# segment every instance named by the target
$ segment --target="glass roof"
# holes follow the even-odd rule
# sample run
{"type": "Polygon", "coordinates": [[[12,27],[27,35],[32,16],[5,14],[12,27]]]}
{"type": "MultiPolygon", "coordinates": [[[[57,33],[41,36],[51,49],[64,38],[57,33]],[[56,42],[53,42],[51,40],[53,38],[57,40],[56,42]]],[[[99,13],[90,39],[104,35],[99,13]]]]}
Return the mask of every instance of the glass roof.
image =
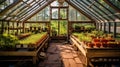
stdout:
{"type": "MultiPolygon", "coordinates": [[[[53,3],[56,2],[58,1],[50,0],[0,0],[0,20],[18,21],[25,21],[32,17],[35,13],[36,14],[51,3],[53,4],[50,5],[54,6],[56,5],[57,7],[58,3],[56,4],[53,3]],[[7,7],[9,7],[10,6],[9,10],[7,7]]],[[[89,16],[96,21],[102,22],[109,21],[109,22],[113,21],[120,20],[120,0],[64,0],[67,2],[72,3],[69,5],[73,5],[77,8],[83,12],[87,15],[89,16]]]]}
{"type": "Polygon", "coordinates": [[[108,20],[106,21],[114,21],[116,19],[120,19],[120,18],[119,14],[120,15],[117,11],[116,12],[114,8],[110,7],[107,3],[102,0],[70,0],[70,2],[74,4],[74,6],[75,4],[77,8],[78,7],[85,12],[86,12],[87,15],[89,13],[90,16],[96,20],[100,20],[104,21],[108,20]]]}
{"type": "Polygon", "coordinates": [[[45,5],[47,5],[45,4],[51,1],[53,0],[24,0],[22,1],[15,6],[11,9],[6,12],[3,16],[1,14],[0,16],[1,18],[0,19],[8,20],[15,21],[22,21],[29,17],[31,15],[36,11],[45,5]]]}

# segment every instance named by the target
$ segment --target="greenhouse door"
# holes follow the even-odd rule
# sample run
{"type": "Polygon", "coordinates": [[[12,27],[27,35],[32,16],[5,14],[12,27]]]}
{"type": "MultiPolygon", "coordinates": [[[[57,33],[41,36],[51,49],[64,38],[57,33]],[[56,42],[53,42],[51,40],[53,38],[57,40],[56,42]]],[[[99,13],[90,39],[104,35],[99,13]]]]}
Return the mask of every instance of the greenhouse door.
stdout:
{"type": "Polygon", "coordinates": [[[51,30],[50,28],[51,32],[50,34],[52,38],[57,38],[57,39],[61,38],[62,39],[67,38],[68,34],[68,13],[67,15],[68,11],[68,7],[63,7],[65,8],[61,7],[51,7],[51,26],[50,24],[51,28],[51,30]]]}

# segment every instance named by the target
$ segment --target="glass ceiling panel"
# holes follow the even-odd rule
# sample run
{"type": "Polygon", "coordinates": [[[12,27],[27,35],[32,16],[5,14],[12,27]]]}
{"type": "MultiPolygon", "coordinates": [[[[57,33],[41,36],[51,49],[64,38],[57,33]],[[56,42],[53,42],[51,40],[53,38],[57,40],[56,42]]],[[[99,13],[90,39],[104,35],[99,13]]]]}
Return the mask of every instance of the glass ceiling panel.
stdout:
{"type": "Polygon", "coordinates": [[[0,12],[5,9],[5,8],[18,1],[20,0],[5,0],[5,1],[0,3],[0,12]]]}
{"type": "MultiPolygon", "coordinates": [[[[105,6],[100,3],[96,0],[95,1],[97,2],[93,4],[95,5],[100,9],[106,13],[108,15],[103,15],[104,17],[108,17],[112,19],[119,18],[120,18],[120,17],[116,16],[115,13],[110,10],[105,6]]],[[[93,0],[90,1],[92,2],[93,0]]]]}
{"type": "Polygon", "coordinates": [[[93,18],[93,19],[98,20],[100,21],[101,19],[96,16],[96,15],[92,13],[88,10],[84,8],[81,6],[80,5],[80,4],[76,2],[70,1],[72,3],[82,10],[84,12],[93,18]]]}
{"type": "Polygon", "coordinates": [[[105,20],[109,20],[113,18],[105,17],[104,16],[106,13],[100,9],[98,9],[98,7],[94,5],[95,1],[89,2],[91,1],[85,0],[80,0],[83,2],[80,2],[88,6],[87,7],[87,8],[94,11],[95,12],[101,17],[107,19],[105,20]]]}
{"type": "Polygon", "coordinates": [[[99,0],[97,1],[103,5],[112,12],[113,12],[114,15],[111,16],[114,16],[115,15],[119,17],[115,18],[115,20],[119,18],[120,18],[119,14],[120,16],[120,13],[119,13],[114,9],[111,7],[106,3],[102,0],[99,0]]]}
{"type": "MultiPolygon", "coordinates": [[[[17,17],[19,17],[25,14],[25,12],[26,14],[28,10],[29,12],[32,8],[31,9],[29,5],[29,8],[27,5],[23,8],[24,9],[20,11],[17,15],[17,17]]],[[[33,2],[31,6],[36,6],[36,3],[33,2]],[[34,3],[34,4],[33,5],[33,3],[34,3]]]]}
{"type": "Polygon", "coordinates": [[[10,14],[14,13],[15,12],[17,8],[19,8],[22,3],[23,2],[19,3],[11,9],[6,12],[3,16],[0,17],[3,19],[4,19],[10,16],[10,14]]]}
{"type": "Polygon", "coordinates": [[[110,14],[104,11],[106,10],[104,10],[100,8],[99,9],[100,5],[98,3],[97,4],[95,0],[92,0],[88,1],[90,0],[86,1],[89,2],[89,6],[93,9],[98,11],[102,17],[106,18],[110,20],[114,20],[114,18],[110,16],[106,16],[110,14]],[[90,3],[91,3],[91,4],[90,5],[90,3]]]}
{"type": "Polygon", "coordinates": [[[45,2],[47,0],[38,0],[39,1],[31,0],[23,0],[25,1],[21,2],[18,4],[13,8],[6,13],[4,17],[3,15],[3,19],[8,19],[7,17],[12,17],[10,18],[9,19],[9,20],[12,19],[12,20],[16,20],[20,18],[26,14],[27,14],[31,11],[38,8],[35,7],[41,7],[37,5],[40,5],[42,2],[43,1],[45,2]]]}
{"type": "Polygon", "coordinates": [[[97,5],[100,9],[101,9],[107,13],[109,17],[110,16],[114,18],[120,18],[119,16],[118,16],[113,12],[107,8],[105,8],[107,7],[98,2],[98,0],[94,0],[97,2],[93,4],[97,5]],[[114,15],[114,16],[113,17],[113,15],[114,15]]]}
{"type": "Polygon", "coordinates": [[[116,11],[111,7],[102,0],[98,0],[98,2],[105,6],[107,8],[114,13],[116,13],[116,11]]]}
{"type": "MultiPolygon", "coordinates": [[[[26,17],[34,12],[31,10],[22,16],[20,17],[22,18],[26,17]]],[[[34,11],[41,6],[37,5],[35,6],[37,7],[33,8],[34,11]]]]}
{"type": "Polygon", "coordinates": [[[78,6],[84,7],[85,11],[90,12],[88,13],[93,13],[93,14],[97,16],[95,17],[100,17],[98,18],[102,20],[106,20],[106,19],[102,17],[96,12],[92,9],[88,8],[88,6],[86,6],[83,2],[75,1],[74,2],[78,3],[78,6]]]}
{"type": "MultiPolygon", "coordinates": [[[[19,14],[20,15],[21,15],[27,11],[28,9],[29,7],[30,9],[30,4],[34,1],[32,1],[28,4],[24,2],[24,7],[22,7],[21,10],[20,8],[18,13],[16,13],[16,17],[20,18],[19,14]]],[[[13,17],[13,19],[14,19],[14,18],[13,17]]]]}
{"type": "Polygon", "coordinates": [[[28,0],[27,3],[28,4],[34,1],[32,0],[28,0]]]}
{"type": "Polygon", "coordinates": [[[41,5],[42,5],[47,2],[45,1],[47,0],[43,0],[42,3],[41,2],[36,6],[33,8],[33,10],[32,10],[25,15],[27,16],[23,15],[26,16],[19,19],[24,20],[34,13],[35,11],[39,10],[40,7],[41,9],[41,5]],[[34,8],[35,8],[36,9],[34,9],[34,8]]]}
{"type": "Polygon", "coordinates": [[[69,20],[72,21],[78,21],[91,20],[89,19],[79,12],[74,8],[71,6],[69,6],[69,20]],[[74,16],[74,17],[73,18],[73,16],[74,16]]]}
{"type": "MultiPolygon", "coordinates": [[[[51,3],[51,6],[59,6],[59,5],[58,1],[55,1],[51,3]]],[[[64,2],[63,5],[64,6],[68,6],[68,3],[64,2]]]]}
{"type": "Polygon", "coordinates": [[[103,20],[105,20],[105,18],[101,17],[98,12],[97,14],[97,11],[95,11],[87,6],[85,6],[87,5],[82,2],[77,1],[79,2],[77,3],[81,3],[82,7],[85,7],[88,12],[92,13],[98,17],[99,18],[103,20]]]}
{"type": "Polygon", "coordinates": [[[50,10],[49,6],[47,7],[41,11],[39,12],[35,15],[29,19],[27,20],[30,21],[49,21],[50,17],[50,10]]]}
{"type": "Polygon", "coordinates": [[[21,17],[32,10],[34,10],[32,9],[38,5],[36,4],[34,4],[30,7],[28,7],[23,10],[18,14],[16,15],[20,17],[21,17]]]}
{"type": "Polygon", "coordinates": [[[25,14],[21,16],[20,21],[23,17],[24,20],[26,16],[26,18],[29,16],[34,13],[37,9],[41,7],[42,3],[44,4],[45,2],[46,4],[46,0],[45,0],[43,1],[42,2],[43,3],[40,2],[37,3],[37,5],[33,6],[28,10],[26,12],[28,13],[25,13],[25,14]]]}
{"type": "Polygon", "coordinates": [[[59,6],[59,5],[58,1],[55,1],[51,3],[51,6],[59,6]]]}
{"type": "Polygon", "coordinates": [[[110,2],[119,9],[120,9],[120,0],[107,0],[110,2]]]}

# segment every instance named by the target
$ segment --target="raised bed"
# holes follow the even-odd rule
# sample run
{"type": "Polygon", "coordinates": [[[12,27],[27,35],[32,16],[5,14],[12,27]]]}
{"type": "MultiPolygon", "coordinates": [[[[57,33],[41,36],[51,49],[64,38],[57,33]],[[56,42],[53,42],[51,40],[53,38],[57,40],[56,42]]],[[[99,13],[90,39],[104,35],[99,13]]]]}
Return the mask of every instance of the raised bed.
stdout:
{"type": "Polygon", "coordinates": [[[26,34],[21,34],[17,36],[19,38],[17,39],[22,39],[27,37],[31,35],[31,33],[24,33],[26,34]]]}
{"type": "Polygon", "coordinates": [[[90,47],[83,42],[81,41],[76,37],[72,35],[71,34],[70,39],[71,44],[75,45],[79,51],[83,52],[82,53],[86,58],[86,63],[84,63],[88,66],[91,65],[92,66],[91,62],[120,62],[120,47],[111,47],[113,48],[109,47],[90,47]],[[112,60],[109,60],[110,59],[112,60]]]}
{"type": "MultiPolygon", "coordinates": [[[[20,45],[20,48],[32,48],[37,49],[43,41],[48,35],[48,34],[44,32],[42,33],[34,34],[24,39],[20,40],[19,41],[20,44],[17,45],[20,45]]],[[[19,47],[18,46],[18,48],[19,48],[19,47]]]]}
{"type": "Polygon", "coordinates": [[[32,49],[34,46],[34,49],[32,50],[27,49],[30,47],[23,47],[23,45],[29,45],[27,44],[22,44],[22,47],[18,48],[16,49],[18,50],[12,51],[6,51],[8,50],[4,51],[0,51],[0,59],[2,56],[3,60],[2,58],[0,61],[25,61],[26,60],[33,61],[33,62],[35,65],[38,59],[38,54],[43,47],[44,49],[44,45],[45,47],[47,43],[48,44],[49,35],[47,33],[43,33],[45,34],[41,35],[41,37],[39,37],[37,41],[36,40],[34,44],[32,44],[32,49]],[[10,59],[8,57],[14,58],[14,59],[10,59]],[[22,59],[16,59],[17,58],[24,58],[22,59]],[[28,60],[28,57],[32,57],[30,58],[28,60]],[[6,59],[7,57],[8,59],[6,59]],[[4,57],[5,58],[3,58],[3,57],[4,57]],[[26,57],[26,58],[25,59],[25,57],[26,57]]]}

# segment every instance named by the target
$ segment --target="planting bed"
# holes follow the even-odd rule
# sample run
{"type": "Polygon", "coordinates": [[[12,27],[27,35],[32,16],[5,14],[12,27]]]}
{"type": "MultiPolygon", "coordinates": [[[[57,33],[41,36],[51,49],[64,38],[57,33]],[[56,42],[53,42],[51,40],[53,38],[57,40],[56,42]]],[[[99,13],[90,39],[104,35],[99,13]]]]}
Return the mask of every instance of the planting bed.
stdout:
{"type": "MultiPolygon", "coordinates": [[[[5,50],[0,50],[0,61],[23,61],[28,60],[27,56],[28,57],[32,57],[30,58],[29,59],[31,61],[33,61],[33,63],[37,63],[36,62],[38,59],[38,54],[42,48],[43,49],[46,45],[47,47],[49,37],[47,33],[43,32],[44,33],[32,34],[30,36],[20,40],[16,39],[15,43],[16,42],[18,42],[13,44],[13,43],[11,44],[15,46],[11,48],[8,49],[13,49],[14,47],[14,50],[10,50],[4,49],[5,50]],[[15,58],[13,59],[9,59],[8,57],[15,58]],[[24,58],[25,59],[20,59],[20,58],[24,58]],[[5,59],[8,58],[7,60],[5,59]]],[[[11,45],[10,43],[9,45],[11,45]]]]}
{"type": "Polygon", "coordinates": [[[76,47],[77,47],[78,50],[81,51],[86,58],[87,62],[86,61],[86,65],[92,65],[91,62],[120,62],[120,42],[115,40],[115,39],[108,35],[106,37],[106,35],[102,37],[99,35],[99,37],[96,37],[96,35],[92,34],[87,35],[85,32],[84,34],[82,33],[83,34],[79,33],[78,36],[76,32],[75,34],[74,34],[70,36],[70,40],[71,44],[72,44],[76,47]],[[90,35],[92,36],[89,36],[90,35]],[[112,60],[109,60],[110,59],[112,60]]]}

